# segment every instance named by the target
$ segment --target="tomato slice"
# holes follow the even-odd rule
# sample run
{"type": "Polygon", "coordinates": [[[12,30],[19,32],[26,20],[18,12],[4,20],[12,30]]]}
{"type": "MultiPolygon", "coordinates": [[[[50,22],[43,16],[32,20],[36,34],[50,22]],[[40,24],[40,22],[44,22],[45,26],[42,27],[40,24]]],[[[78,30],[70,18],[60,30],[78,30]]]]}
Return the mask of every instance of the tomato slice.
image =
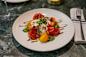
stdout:
{"type": "Polygon", "coordinates": [[[35,39],[39,38],[39,34],[37,34],[37,29],[34,28],[32,29],[28,32],[29,37],[33,40],[37,40],[35,39]]]}
{"type": "Polygon", "coordinates": [[[51,22],[47,25],[50,26],[55,26],[56,24],[56,22],[51,22]]]}
{"type": "Polygon", "coordinates": [[[57,18],[51,17],[50,20],[52,22],[54,22],[56,19],[57,18]]]}
{"type": "Polygon", "coordinates": [[[59,33],[60,35],[60,31],[59,28],[49,27],[48,28],[49,35],[54,36],[58,35],[59,33]]]}
{"type": "Polygon", "coordinates": [[[54,31],[54,27],[48,27],[48,32],[53,32],[54,31]]]}
{"type": "Polygon", "coordinates": [[[34,21],[36,19],[43,18],[44,16],[44,15],[40,13],[36,13],[33,17],[34,21]]]}
{"type": "Polygon", "coordinates": [[[56,35],[60,34],[60,29],[59,28],[55,28],[54,31],[54,35],[56,35]]]}

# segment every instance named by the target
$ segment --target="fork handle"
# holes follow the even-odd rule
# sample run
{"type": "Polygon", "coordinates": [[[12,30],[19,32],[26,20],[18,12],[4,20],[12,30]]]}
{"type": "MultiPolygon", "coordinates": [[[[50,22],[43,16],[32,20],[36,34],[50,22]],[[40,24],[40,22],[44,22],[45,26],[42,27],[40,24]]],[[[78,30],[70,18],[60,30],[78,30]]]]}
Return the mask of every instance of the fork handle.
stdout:
{"type": "Polygon", "coordinates": [[[81,32],[82,40],[85,40],[83,29],[82,25],[82,21],[80,19],[80,24],[81,32]]]}

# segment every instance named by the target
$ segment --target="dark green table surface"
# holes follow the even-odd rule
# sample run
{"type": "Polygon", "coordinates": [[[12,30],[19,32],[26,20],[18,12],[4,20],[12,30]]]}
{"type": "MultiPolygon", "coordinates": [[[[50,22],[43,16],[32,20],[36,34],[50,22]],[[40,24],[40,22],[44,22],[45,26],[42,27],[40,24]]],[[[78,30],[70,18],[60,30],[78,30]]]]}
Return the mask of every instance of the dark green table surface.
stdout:
{"type": "Polygon", "coordinates": [[[12,4],[12,3],[3,2],[0,0],[0,57],[86,57],[86,45],[76,45],[73,40],[67,45],[64,47],[58,50],[50,52],[46,52],[42,53],[40,52],[32,51],[23,47],[16,41],[12,35],[12,25],[16,18],[21,14],[27,11],[38,8],[50,8],[58,10],[63,12],[69,16],[70,9],[76,7],[82,8],[84,10],[85,18],[86,16],[86,0],[64,0],[64,3],[60,5],[56,6],[51,5],[47,3],[47,0],[32,0],[27,2],[21,3],[12,4]]]}

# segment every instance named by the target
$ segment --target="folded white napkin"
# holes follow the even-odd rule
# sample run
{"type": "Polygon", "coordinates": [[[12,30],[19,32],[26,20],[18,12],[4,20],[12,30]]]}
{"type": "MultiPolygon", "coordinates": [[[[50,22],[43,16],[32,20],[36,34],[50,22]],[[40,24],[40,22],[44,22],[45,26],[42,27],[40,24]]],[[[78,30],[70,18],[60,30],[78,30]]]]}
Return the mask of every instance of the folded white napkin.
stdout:
{"type": "MultiPolygon", "coordinates": [[[[75,21],[73,20],[78,20],[76,16],[76,10],[80,8],[72,8],[70,11],[70,16],[73,21],[75,28],[75,32],[74,39],[75,43],[79,44],[77,43],[84,43],[82,44],[86,43],[86,26],[86,22],[82,22],[83,31],[85,39],[85,40],[82,40],[81,31],[80,25],[80,21],[75,21]]],[[[81,15],[81,21],[85,21],[84,15],[83,14],[83,10],[81,8],[81,13],[82,17],[81,15]]]]}

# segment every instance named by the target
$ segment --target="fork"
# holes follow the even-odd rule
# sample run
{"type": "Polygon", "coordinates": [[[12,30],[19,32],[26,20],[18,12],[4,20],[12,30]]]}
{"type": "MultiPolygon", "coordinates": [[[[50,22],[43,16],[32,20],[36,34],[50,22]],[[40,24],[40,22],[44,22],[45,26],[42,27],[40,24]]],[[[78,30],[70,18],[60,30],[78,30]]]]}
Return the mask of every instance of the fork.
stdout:
{"type": "Polygon", "coordinates": [[[81,9],[77,9],[76,14],[77,19],[80,21],[80,25],[81,31],[82,40],[86,40],[85,39],[82,26],[81,15],[81,9]]]}

